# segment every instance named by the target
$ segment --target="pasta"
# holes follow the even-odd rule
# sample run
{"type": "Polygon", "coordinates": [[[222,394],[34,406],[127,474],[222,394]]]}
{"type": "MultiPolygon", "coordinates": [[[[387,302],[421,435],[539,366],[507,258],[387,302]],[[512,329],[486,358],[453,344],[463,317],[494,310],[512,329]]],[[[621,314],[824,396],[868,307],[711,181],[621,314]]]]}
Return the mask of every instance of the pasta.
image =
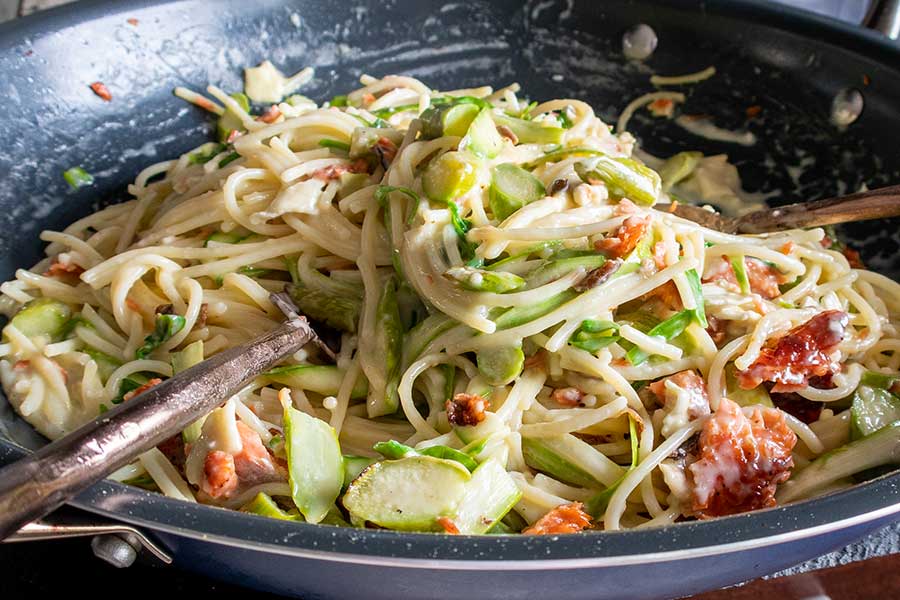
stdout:
{"type": "MultiPolygon", "coordinates": [[[[10,316],[0,348],[0,379],[14,408],[48,438],[57,438],[189,366],[274,328],[281,317],[268,295],[287,286],[300,309],[339,344],[334,362],[311,344],[256,380],[201,421],[113,477],[181,498],[292,520],[455,533],[555,533],[669,524],[680,518],[706,518],[761,508],[845,486],[862,470],[890,463],[879,440],[897,434],[900,345],[897,329],[899,284],[861,268],[830,232],[819,229],[752,236],[722,234],[653,207],[698,184],[685,156],[675,156],[654,171],[632,156],[635,139],[622,129],[616,133],[578,100],[522,101],[518,86],[439,92],[410,77],[362,78],[363,87],[321,106],[296,94],[254,115],[245,96],[208,88],[215,101],[183,88],[176,95],[219,116],[220,140],[144,169],[128,189],[134,199],[98,211],[59,232],[43,232],[47,258],[1,286],[3,310],[10,316]],[[822,458],[835,449],[849,450],[852,466],[831,472],[822,458]]],[[[310,71],[279,80],[268,62],[264,73],[280,83],[277,92],[254,80],[253,97],[270,102],[309,79],[310,71]]],[[[685,102],[685,95],[662,91],[628,104],[619,125],[654,99],[685,102]]]]}

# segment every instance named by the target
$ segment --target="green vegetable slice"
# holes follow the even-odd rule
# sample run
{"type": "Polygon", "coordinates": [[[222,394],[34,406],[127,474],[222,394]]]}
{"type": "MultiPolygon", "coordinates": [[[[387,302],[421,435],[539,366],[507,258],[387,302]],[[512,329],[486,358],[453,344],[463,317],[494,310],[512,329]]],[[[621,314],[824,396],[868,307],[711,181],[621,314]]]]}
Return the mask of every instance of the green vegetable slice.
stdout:
{"type": "Polygon", "coordinates": [[[692,312],[697,323],[704,328],[708,327],[708,322],[705,313],[705,303],[703,295],[701,281],[699,275],[695,269],[690,269],[685,272],[685,276],[691,289],[695,301],[696,307],[692,312]]]}
{"type": "MultiPolygon", "coordinates": [[[[345,375],[344,371],[333,365],[293,365],[273,368],[264,374],[267,378],[276,383],[290,387],[310,391],[326,396],[333,396],[337,395],[345,375]]],[[[351,399],[357,399],[366,398],[368,391],[368,383],[364,377],[359,377],[352,388],[351,399]]]]}
{"type": "Polygon", "coordinates": [[[653,205],[657,200],[661,190],[661,183],[660,176],[654,171],[645,165],[634,159],[628,158],[614,158],[602,155],[575,164],[575,170],[581,179],[587,183],[605,183],[614,197],[626,197],[638,204],[649,206],[653,205]]]}
{"type": "Polygon", "coordinates": [[[466,483],[464,493],[453,521],[461,534],[484,534],[503,518],[521,498],[522,494],[515,482],[499,462],[490,458],[475,469],[470,480],[466,483]]]}
{"type": "Polygon", "coordinates": [[[420,115],[423,122],[422,135],[429,140],[444,136],[456,136],[461,137],[465,135],[480,110],[477,105],[470,103],[463,103],[459,104],[432,106],[420,115]]]}
{"type": "MultiPolygon", "coordinates": [[[[647,335],[653,337],[658,336],[663,338],[668,341],[680,335],[695,317],[694,310],[684,310],[674,315],[648,331],[647,335]]],[[[649,358],[648,354],[638,347],[634,346],[627,352],[626,357],[632,365],[636,366],[641,364],[649,358]]]]}
{"type": "Polygon", "coordinates": [[[545,261],[536,269],[526,276],[527,289],[536,288],[561,278],[575,270],[581,268],[587,272],[604,265],[607,259],[604,255],[592,251],[584,255],[558,258],[554,257],[545,261]]]}
{"type": "Polygon", "coordinates": [[[491,108],[483,108],[473,120],[466,135],[460,143],[460,148],[466,149],[480,158],[492,159],[501,151],[503,144],[503,137],[498,133],[491,108]]]}
{"type": "Polygon", "coordinates": [[[459,282],[460,286],[468,290],[498,293],[506,293],[520,288],[525,284],[525,280],[515,274],[503,271],[492,271],[463,266],[449,269],[445,275],[451,279],[459,282]]]}
{"type": "Polygon", "coordinates": [[[344,506],[356,521],[367,521],[385,528],[410,531],[433,531],[442,530],[437,520],[442,517],[454,517],[466,490],[466,484],[471,478],[469,471],[457,462],[426,456],[411,456],[398,460],[379,461],[364,470],[351,484],[342,500],[344,506]]]}
{"type": "Polygon", "coordinates": [[[303,521],[302,517],[298,514],[291,514],[281,509],[270,496],[260,491],[249,503],[240,508],[240,511],[254,514],[266,517],[290,521],[303,521]]]}
{"type": "Polygon", "coordinates": [[[870,434],[824,454],[802,469],[792,475],[791,479],[780,487],[776,497],[780,504],[801,498],[842,479],[867,470],[882,466],[900,464],[900,421],[896,421],[870,434]]]}
{"type": "Polygon", "coordinates": [[[502,386],[508,384],[521,374],[524,363],[524,354],[521,347],[510,346],[483,348],[476,353],[476,360],[479,371],[489,385],[496,386],[502,386]]]}
{"type": "Polygon", "coordinates": [[[851,439],[859,439],[888,426],[892,423],[900,420],[900,398],[886,389],[868,385],[860,384],[854,393],[851,408],[851,439]]]}
{"type": "Polygon", "coordinates": [[[385,282],[376,310],[375,338],[373,347],[379,357],[374,366],[379,370],[378,376],[373,379],[373,373],[367,371],[367,376],[370,380],[367,404],[369,418],[391,414],[396,411],[399,405],[398,387],[400,376],[400,361],[403,339],[403,329],[400,317],[396,291],[396,281],[393,277],[385,282]]]}
{"type": "Polygon", "coordinates": [[[621,475],[615,482],[606,489],[591,497],[585,504],[585,510],[595,518],[601,518],[607,507],[613,495],[627,475],[631,471],[637,466],[639,461],[638,448],[638,435],[635,420],[629,416],[629,435],[631,450],[631,463],[626,472],[621,475]]]}
{"type": "Polygon", "coordinates": [[[381,454],[387,459],[399,459],[414,456],[428,456],[458,462],[471,472],[477,468],[478,464],[469,454],[444,445],[438,445],[430,446],[420,449],[416,449],[401,443],[394,440],[376,443],[373,448],[377,452],[381,454]]]}
{"type": "Polygon", "coordinates": [[[545,197],[546,191],[541,181],[529,172],[511,163],[503,163],[491,169],[492,179],[489,196],[490,207],[495,218],[502,221],[526,205],[545,197]]]}
{"type": "Polygon", "coordinates": [[[435,202],[448,203],[463,195],[471,189],[475,183],[476,173],[474,165],[460,152],[453,151],[444,153],[432,160],[422,176],[423,189],[427,197],[435,202]]]}
{"type": "MultiPolygon", "coordinates": [[[[226,109],[225,113],[217,120],[217,135],[220,142],[226,142],[233,131],[243,131],[243,124],[239,116],[230,110],[226,109]]],[[[249,112],[250,108],[249,98],[243,93],[237,92],[230,95],[239,105],[245,112],[249,112]]]]}
{"type": "Polygon", "coordinates": [[[542,123],[513,117],[505,114],[498,114],[494,113],[493,119],[497,126],[507,126],[518,140],[518,143],[551,144],[557,144],[561,143],[565,130],[564,128],[556,127],[542,123]]]}
{"type": "Polygon", "coordinates": [[[322,420],[310,416],[285,404],[283,417],[284,425],[285,446],[288,468],[289,482],[294,503],[309,523],[320,523],[331,509],[340,493],[344,482],[344,462],[335,430],[322,420]]]}
{"type": "Polygon", "coordinates": [[[378,461],[375,458],[350,455],[343,455],[345,473],[343,487],[345,490],[351,483],[357,477],[369,466],[378,461]]]}
{"type": "Polygon", "coordinates": [[[591,488],[596,488],[601,485],[592,475],[579,466],[576,458],[572,456],[568,446],[574,441],[584,443],[573,436],[561,436],[557,438],[534,438],[522,437],[522,450],[525,461],[528,466],[545,473],[563,482],[582,487],[591,488]]]}
{"type": "Polygon", "coordinates": [[[743,255],[730,257],[730,263],[734,272],[736,280],[742,294],[750,294],[751,290],[749,280],[743,255]]]}
{"type": "Polygon", "coordinates": [[[72,310],[67,304],[51,298],[38,298],[27,303],[11,320],[11,324],[25,336],[31,338],[39,336],[45,336],[51,339],[55,339],[63,333],[72,316],[72,310]]]}
{"type": "Polygon", "coordinates": [[[668,192],[671,188],[690,176],[703,157],[703,153],[690,151],[688,152],[681,152],[670,157],[659,170],[659,174],[662,181],[662,187],[663,191],[668,192]]]}

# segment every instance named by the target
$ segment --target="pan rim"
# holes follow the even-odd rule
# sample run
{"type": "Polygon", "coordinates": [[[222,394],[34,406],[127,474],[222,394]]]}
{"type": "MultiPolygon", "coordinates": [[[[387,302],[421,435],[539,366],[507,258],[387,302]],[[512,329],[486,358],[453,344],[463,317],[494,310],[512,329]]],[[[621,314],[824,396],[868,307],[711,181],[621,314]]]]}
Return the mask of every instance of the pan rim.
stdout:
{"type": "MultiPolygon", "coordinates": [[[[756,549],[806,539],[865,524],[900,513],[900,472],[824,497],[753,513],[703,522],[678,524],[644,531],[598,532],[566,539],[550,537],[538,540],[521,536],[455,537],[367,530],[347,530],[336,536],[333,528],[272,521],[259,529],[277,536],[293,533],[292,528],[303,535],[291,536],[291,544],[268,542],[241,536],[241,527],[233,528],[230,535],[209,524],[217,521],[229,526],[260,518],[231,511],[227,518],[216,518],[226,512],[212,507],[190,505],[114,483],[100,482],[70,504],[82,509],[164,533],[236,547],[257,548],[279,554],[360,564],[437,569],[532,569],[537,567],[559,569],[607,567],[677,560],[756,549]],[[718,540],[716,534],[741,529],[732,525],[742,520],[754,523],[768,521],[785,524],[783,533],[755,535],[751,533],[740,540],[716,544],[700,543],[687,548],[683,543],[667,544],[680,549],[652,551],[652,547],[664,548],[674,532],[693,532],[682,537],[699,540],[718,540]],[[353,537],[370,539],[375,546],[388,539],[398,542],[388,556],[375,547],[361,553],[353,537]],[[153,517],[128,510],[135,507],[115,501],[116,497],[164,509],[153,517]],[[167,520],[167,511],[178,511],[196,519],[194,528],[180,527],[167,520]],[[816,524],[820,507],[832,507],[841,518],[816,524]],[[603,539],[631,540],[615,546],[634,545],[628,552],[610,552],[603,539]],[[465,555],[496,554],[495,548],[515,558],[474,560],[465,555]],[[438,545],[431,558],[416,557],[438,545]],[[640,547],[651,549],[641,554],[640,547]],[[330,545],[337,549],[321,550],[330,545]]],[[[894,69],[889,60],[900,60],[900,46],[878,33],[767,0],[707,0],[702,9],[705,14],[737,18],[758,17],[760,24],[807,37],[813,28],[820,34],[831,34],[832,44],[844,44],[844,50],[878,61],[888,69],[894,69]]],[[[183,0],[140,0],[126,4],[110,0],[83,0],[77,4],[65,5],[0,26],[0,53],[28,38],[58,31],[58,23],[75,24],[153,7],[178,4],[183,0]]],[[[0,438],[0,456],[16,453],[15,446],[0,438]]],[[[690,11],[683,1],[657,0],[659,4],[690,11]]]]}

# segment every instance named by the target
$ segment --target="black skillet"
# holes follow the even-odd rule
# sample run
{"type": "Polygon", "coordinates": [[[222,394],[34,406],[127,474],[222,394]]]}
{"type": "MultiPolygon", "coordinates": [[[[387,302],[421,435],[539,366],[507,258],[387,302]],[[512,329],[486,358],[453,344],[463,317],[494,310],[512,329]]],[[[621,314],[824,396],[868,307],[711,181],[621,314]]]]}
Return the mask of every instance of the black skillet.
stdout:
{"type": "MultiPolygon", "coordinates": [[[[438,89],[520,81],[531,98],[574,97],[590,101],[609,123],[630,99],[647,90],[650,69],[663,74],[691,72],[715,63],[720,75],[687,90],[687,109],[712,115],[722,127],[749,127],[761,141],[748,149],[687,136],[670,124],[638,117],[631,126],[650,152],[662,156],[685,148],[728,153],[739,166],[747,189],[778,193],[778,201],[812,199],[900,181],[900,113],[900,51],[880,36],[768,3],[731,0],[688,2],[511,1],[450,3],[399,0],[392,2],[258,2],[189,0],[182,2],[84,2],[0,27],[0,71],[5,100],[0,107],[0,224],[0,279],[40,258],[37,234],[43,228],[60,228],[104,203],[124,198],[124,186],[146,163],[175,155],[207,139],[211,128],[206,116],[170,96],[174,86],[239,88],[241,68],[268,58],[288,71],[314,64],[318,76],[304,92],[320,101],[352,87],[361,72],[414,74],[438,89]],[[659,48],[645,65],[625,62],[620,49],[621,32],[639,21],[652,25],[660,36],[659,48]],[[866,102],[861,118],[842,132],[828,121],[832,97],[844,88],[859,88],[866,102]],[[95,174],[95,186],[69,192],[60,173],[76,164],[95,174]],[[103,104],[86,86],[97,79],[108,85],[114,101],[103,104]],[[760,106],[759,118],[748,121],[746,108],[760,106]]],[[[176,565],[258,588],[314,597],[415,598],[671,597],[759,576],[834,549],[895,518],[900,509],[896,474],[822,499],[747,515],[654,530],[548,538],[471,538],[342,529],[284,523],[175,501],[115,484],[101,483],[75,499],[74,505],[140,527],[173,553],[176,565]]],[[[900,273],[896,222],[876,222],[845,228],[871,266],[891,276],[900,273]]],[[[4,407],[0,459],[8,461],[44,442],[4,407]]]]}

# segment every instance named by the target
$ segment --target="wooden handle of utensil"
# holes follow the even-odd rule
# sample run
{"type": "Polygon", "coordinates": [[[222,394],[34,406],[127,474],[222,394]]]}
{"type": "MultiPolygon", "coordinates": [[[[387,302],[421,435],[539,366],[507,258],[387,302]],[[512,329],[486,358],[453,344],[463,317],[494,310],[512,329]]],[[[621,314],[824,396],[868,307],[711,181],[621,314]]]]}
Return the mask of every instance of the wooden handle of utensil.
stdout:
{"type": "Polygon", "coordinates": [[[222,352],[125,402],[77,430],[34,453],[0,470],[0,541],[25,524],[47,514],[87,487],[183,429],[239,390],[249,381],[314,338],[315,334],[304,318],[288,320],[278,328],[250,343],[222,352]]]}
{"type": "Polygon", "coordinates": [[[900,216],[900,185],[896,185],[857,193],[837,198],[788,205],[751,213],[738,219],[737,230],[741,233],[759,233],[789,229],[822,226],[842,223],[900,216]]]}

